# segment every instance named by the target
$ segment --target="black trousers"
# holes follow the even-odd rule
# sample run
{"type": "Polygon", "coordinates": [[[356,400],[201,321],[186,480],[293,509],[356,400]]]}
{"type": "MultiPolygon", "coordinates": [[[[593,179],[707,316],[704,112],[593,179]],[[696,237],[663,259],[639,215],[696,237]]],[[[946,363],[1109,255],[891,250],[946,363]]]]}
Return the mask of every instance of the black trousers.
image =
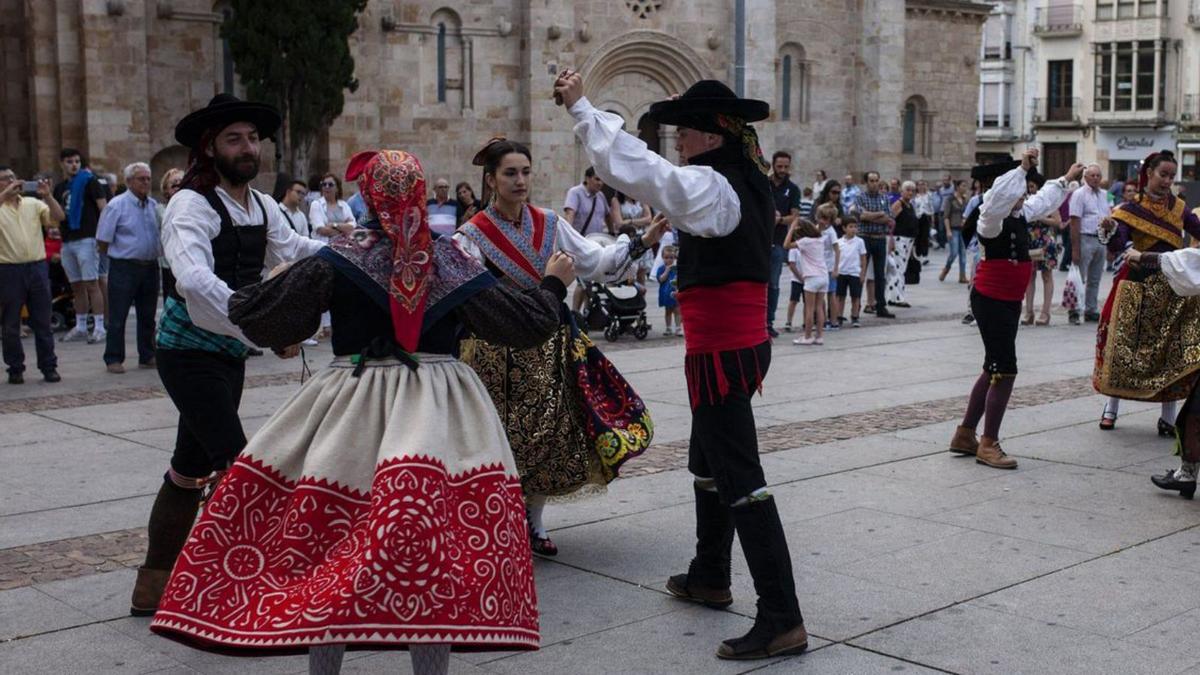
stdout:
{"type": "Polygon", "coordinates": [[[50,324],[51,310],[51,295],[47,261],[12,264],[0,264],[0,339],[2,343],[3,359],[9,373],[18,374],[25,370],[25,353],[20,335],[22,306],[27,307],[29,312],[29,324],[34,333],[38,369],[44,373],[56,369],[57,365],[53,336],[50,324]]]}
{"type": "Polygon", "coordinates": [[[863,238],[869,262],[872,266],[874,285],[874,301],[877,312],[886,310],[886,287],[887,283],[886,272],[886,265],[888,254],[887,237],[882,237],[871,236],[863,238]]]}
{"type": "Polygon", "coordinates": [[[126,360],[125,328],[131,306],[136,309],[136,341],[139,363],[144,364],[153,361],[155,356],[154,333],[159,287],[159,268],[156,260],[142,261],[111,258],[108,285],[108,327],[104,360],[106,364],[120,364],[126,360]]]}
{"type": "Polygon", "coordinates": [[[188,478],[201,478],[229,466],[247,443],[238,413],[245,375],[245,360],[204,351],[159,349],[157,353],[157,369],[164,387],[180,414],[176,444],[170,464],[175,472],[188,478]]]}
{"type": "Polygon", "coordinates": [[[720,361],[730,389],[722,401],[714,401],[702,396],[693,410],[689,452],[689,471],[696,476],[714,479],[719,496],[724,504],[730,505],[766,485],[758,451],[756,427],[751,402],[758,381],[765,377],[771,358],[771,346],[769,341],[755,347],[720,353],[720,361]],[[750,377],[757,372],[757,378],[750,377]]]}
{"type": "Polygon", "coordinates": [[[970,297],[971,309],[981,336],[985,350],[983,370],[994,375],[1008,375],[1015,376],[1017,372],[1016,341],[1022,305],[1021,301],[1008,301],[991,298],[972,289],[970,297]]]}

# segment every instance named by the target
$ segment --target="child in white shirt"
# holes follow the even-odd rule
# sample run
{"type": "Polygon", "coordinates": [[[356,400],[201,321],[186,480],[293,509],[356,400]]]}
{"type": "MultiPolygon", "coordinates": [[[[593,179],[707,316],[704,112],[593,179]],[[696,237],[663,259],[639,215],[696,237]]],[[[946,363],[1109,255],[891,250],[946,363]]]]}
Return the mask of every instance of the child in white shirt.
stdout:
{"type": "Polygon", "coordinates": [[[788,247],[788,265],[792,278],[790,288],[790,296],[787,314],[787,321],[784,327],[785,332],[792,332],[793,319],[795,311],[803,296],[803,276],[800,270],[801,257],[799,249],[793,246],[788,247]]]}
{"type": "Polygon", "coordinates": [[[849,293],[852,303],[852,310],[851,314],[852,326],[856,328],[860,326],[859,320],[862,288],[862,271],[866,265],[866,253],[865,244],[861,238],[857,237],[857,223],[850,219],[844,226],[844,235],[838,242],[840,261],[837,271],[838,277],[835,305],[835,315],[839,324],[844,322],[844,306],[847,293],[849,293]]]}
{"type": "Polygon", "coordinates": [[[815,214],[816,221],[823,237],[825,262],[828,270],[829,286],[826,294],[827,300],[824,326],[826,330],[839,330],[840,326],[834,320],[837,315],[834,311],[834,303],[838,286],[837,282],[838,268],[840,263],[837,243],[839,238],[836,229],[833,225],[838,213],[835,206],[827,203],[818,208],[815,214]]]}
{"type": "Polygon", "coordinates": [[[800,259],[799,270],[803,278],[804,304],[804,325],[805,337],[792,342],[798,345],[823,345],[823,330],[825,295],[829,287],[828,270],[825,262],[824,251],[825,243],[817,224],[807,220],[799,220],[793,227],[789,239],[799,253],[800,259]]]}

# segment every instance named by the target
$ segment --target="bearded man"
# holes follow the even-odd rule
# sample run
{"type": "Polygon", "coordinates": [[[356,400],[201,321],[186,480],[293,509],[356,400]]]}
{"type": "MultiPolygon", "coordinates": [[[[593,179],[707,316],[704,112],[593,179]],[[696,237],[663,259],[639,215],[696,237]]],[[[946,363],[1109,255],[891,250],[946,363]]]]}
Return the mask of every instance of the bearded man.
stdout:
{"type": "MultiPolygon", "coordinates": [[[[177,438],[171,462],[150,514],[147,556],[139,570],[131,602],[131,615],[145,616],[154,614],[172,568],[196,518],[203,488],[213,485],[247,443],[238,414],[250,342],[229,319],[227,305],[230,296],[241,287],[260,281],[264,267],[314,254],[324,244],[298,235],[290,228],[270,197],[249,187],[260,167],[260,139],[274,136],[282,121],[276,108],[222,94],[214,97],[206,107],[188,114],[175,128],[176,141],[190,149],[189,168],[179,190],[166,207],[162,232],[162,248],[176,279],[175,290],[165,301],[157,335],[157,368],[163,385],[179,412],[177,438]]],[[[296,355],[297,347],[278,352],[283,358],[296,355]]]]}

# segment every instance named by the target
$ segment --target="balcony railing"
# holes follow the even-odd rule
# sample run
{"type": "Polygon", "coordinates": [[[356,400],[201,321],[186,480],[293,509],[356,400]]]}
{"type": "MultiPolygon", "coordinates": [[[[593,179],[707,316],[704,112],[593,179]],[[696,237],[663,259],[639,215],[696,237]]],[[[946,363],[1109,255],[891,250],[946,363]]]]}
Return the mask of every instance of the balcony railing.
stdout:
{"type": "Polygon", "coordinates": [[[1032,121],[1035,125],[1046,126],[1074,126],[1082,124],[1082,102],[1080,98],[1038,98],[1033,100],[1034,106],[1032,121]]]}
{"type": "Polygon", "coordinates": [[[1051,4],[1051,5],[1037,9],[1034,33],[1042,37],[1063,37],[1081,35],[1083,28],[1083,10],[1081,5],[1059,4],[1051,4]]]}

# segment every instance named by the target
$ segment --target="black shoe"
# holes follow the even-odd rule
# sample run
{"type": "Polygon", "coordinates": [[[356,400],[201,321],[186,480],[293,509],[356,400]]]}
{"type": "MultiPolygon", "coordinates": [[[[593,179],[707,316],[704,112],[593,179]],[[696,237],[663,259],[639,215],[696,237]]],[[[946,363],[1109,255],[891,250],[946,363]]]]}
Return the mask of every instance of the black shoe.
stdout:
{"type": "Polygon", "coordinates": [[[725,659],[758,659],[781,655],[799,654],[807,648],[807,635],[796,595],[792,566],[785,535],[774,499],[769,497],[731,508],[737,532],[758,597],[756,619],[753,628],[744,636],[724,641],[718,650],[717,657],[725,659]]]}
{"type": "Polygon", "coordinates": [[[1075,311],[1070,311],[1068,315],[1068,320],[1071,325],[1080,325],[1081,322],[1079,313],[1075,311]]]}
{"type": "Polygon", "coordinates": [[[767,332],[771,338],[775,338],[779,336],[779,333],[771,326],[767,326],[767,332]]]}
{"type": "Polygon", "coordinates": [[[887,310],[880,310],[875,313],[877,318],[891,319],[895,319],[897,315],[887,310]]]}
{"type": "Polygon", "coordinates": [[[250,347],[248,350],[247,355],[251,357],[256,357],[263,356],[264,352],[261,350],[256,348],[250,347]]]}
{"type": "Polygon", "coordinates": [[[1099,322],[1100,318],[1100,314],[1093,312],[1089,312],[1084,314],[1084,322],[1099,322]]]}
{"type": "Polygon", "coordinates": [[[975,320],[972,313],[967,313],[960,322],[964,325],[968,325],[968,326],[973,324],[975,320]]]}
{"type": "Polygon", "coordinates": [[[22,373],[18,372],[10,372],[8,375],[8,383],[11,385],[15,385],[24,384],[24,378],[22,373]]]}
{"type": "Polygon", "coordinates": [[[1157,432],[1159,437],[1176,437],[1176,430],[1175,426],[1160,417],[1157,422],[1157,432]]]}
{"type": "Polygon", "coordinates": [[[43,372],[44,381],[48,383],[56,383],[60,382],[62,378],[59,374],[56,369],[51,369],[43,372]]]}
{"type": "Polygon", "coordinates": [[[1152,483],[1162,489],[1172,491],[1179,491],[1181,496],[1185,499],[1192,500],[1196,490],[1196,480],[1178,480],[1176,470],[1169,470],[1162,475],[1151,476],[1152,483]]]}
{"type": "Polygon", "coordinates": [[[732,604],[731,585],[731,552],[734,534],[734,519],[729,507],[721,503],[718,494],[714,491],[706,490],[694,484],[697,541],[696,546],[696,555],[689,565],[688,573],[671,576],[667,583],[667,590],[677,598],[696,602],[712,608],[723,608],[732,604]]]}

